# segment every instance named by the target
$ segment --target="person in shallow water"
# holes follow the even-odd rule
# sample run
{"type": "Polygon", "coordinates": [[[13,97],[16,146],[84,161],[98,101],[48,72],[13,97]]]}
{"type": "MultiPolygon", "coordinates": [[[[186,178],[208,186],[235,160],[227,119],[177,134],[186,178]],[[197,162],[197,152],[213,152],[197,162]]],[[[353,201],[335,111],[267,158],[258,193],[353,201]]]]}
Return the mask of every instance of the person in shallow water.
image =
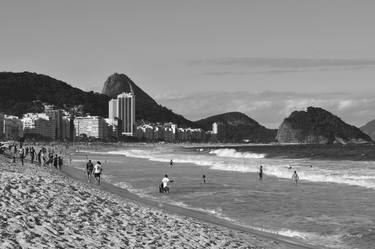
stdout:
{"type": "Polygon", "coordinates": [[[259,171],[259,180],[262,180],[263,176],[263,168],[261,164],[259,171]]]}
{"type": "Polygon", "coordinates": [[[299,184],[298,183],[299,177],[296,171],[295,170],[292,176],[292,180],[295,185],[299,184]]]}
{"type": "Polygon", "coordinates": [[[206,176],[204,175],[202,175],[204,185],[206,182],[206,176]]]}
{"type": "Polygon", "coordinates": [[[170,165],[172,168],[173,164],[173,160],[170,160],[170,165]]]}
{"type": "Polygon", "coordinates": [[[168,177],[168,175],[165,175],[159,188],[159,192],[162,193],[169,193],[169,189],[168,184],[170,181],[172,184],[173,180],[170,180],[168,177]]]}

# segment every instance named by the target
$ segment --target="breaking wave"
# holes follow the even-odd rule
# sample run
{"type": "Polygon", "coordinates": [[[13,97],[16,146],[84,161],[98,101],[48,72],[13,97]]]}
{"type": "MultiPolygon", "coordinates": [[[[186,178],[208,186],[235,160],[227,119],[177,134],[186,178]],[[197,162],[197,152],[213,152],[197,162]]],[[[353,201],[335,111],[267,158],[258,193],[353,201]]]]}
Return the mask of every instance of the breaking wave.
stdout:
{"type": "Polygon", "coordinates": [[[234,149],[229,149],[223,148],[225,149],[220,149],[212,150],[208,153],[210,154],[214,154],[219,157],[223,157],[238,158],[250,158],[257,159],[264,158],[265,156],[265,154],[260,154],[248,152],[238,152],[234,149]]]}

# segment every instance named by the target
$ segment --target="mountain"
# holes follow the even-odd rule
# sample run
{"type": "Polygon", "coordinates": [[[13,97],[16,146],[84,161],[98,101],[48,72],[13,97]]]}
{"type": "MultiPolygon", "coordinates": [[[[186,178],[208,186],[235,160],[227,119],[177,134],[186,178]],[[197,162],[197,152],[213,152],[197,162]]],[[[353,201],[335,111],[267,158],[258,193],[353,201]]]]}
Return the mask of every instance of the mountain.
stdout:
{"type": "Polygon", "coordinates": [[[181,126],[195,127],[196,125],[191,121],[186,119],[181,115],[176,114],[169,109],[165,107],[160,105],[146,93],[133,82],[129,77],[124,74],[115,73],[108,77],[103,86],[102,93],[103,94],[112,98],[116,98],[120,94],[123,92],[130,92],[132,87],[135,95],[136,107],[136,116],[137,120],[146,120],[152,122],[171,122],[176,123],[181,126]]]}
{"type": "Polygon", "coordinates": [[[365,125],[361,127],[360,126],[361,131],[368,135],[375,141],[375,120],[373,120],[369,122],[365,125]]]}
{"type": "Polygon", "coordinates": [[[114,74],[109,77],[105,83],[103,89],[103,94],[91,92],[86,92],[80,89],[74,87],[64,82],[45,75],[28,72],[15,73],[9,72],[0,72],[0,112],[20,116],[25,113],[32,112],[43,112],[44,108],[42,103],[52,104],[60,108],[67,110],[74,107],[80,106],[80,110],[84,113],[106,117],[108,116],[108,102],[110,98],[124,91],[129,91],[129,81],[136,95],[136,116],[137,120],[142,120],[153,122],[174,122],[181,126],[188,126],[195,127],[194,123],[158,104],[155,101],[124,74],[114,74]]]}
{"type": "Polygon", "coordinates": [[[8,72],[0,72],[0,112],[20,116],[25,113],[32,112],[43,112],[43,107],[42,102],[45,103],[52,104],[60,108],[68,109],[77,106],[81,105],[83,112],[93,115],[97,115],[106,116],[108,111],[108,105],[109,97],[98,93],[90,92],[86,92],[79,89],[75,88],[64,82],[45,75],[27,72],[16,73],[8,72]]]}
{"type": "Polygon", "coordinates": [[[212,123],[216,122],[224,124],[224,131],[225,135],[224,142],[240,142],[244,140],[248,140],[253,143],[266,143],[275,141],[276,130],[268,129],[261,125],[257,122],[246,115],[242,113],[238,112],[230,112],[222,114],[213,116],[203,119],[199,120],[195,122],[198,126],[206,130],[212,130],[212,123]]]}
{"type": "Polygon", "coordinates": [[[321,108],[308,107],[306,111],[296,111],[286,118],[280,126],[276,138],[281,143],[293,143],[316,144],[326,144],[339,143],[343,144],[348,143],[356,143],[371,142],[371,138],[356,127],[345,123],[340,118],[321,108]]]}

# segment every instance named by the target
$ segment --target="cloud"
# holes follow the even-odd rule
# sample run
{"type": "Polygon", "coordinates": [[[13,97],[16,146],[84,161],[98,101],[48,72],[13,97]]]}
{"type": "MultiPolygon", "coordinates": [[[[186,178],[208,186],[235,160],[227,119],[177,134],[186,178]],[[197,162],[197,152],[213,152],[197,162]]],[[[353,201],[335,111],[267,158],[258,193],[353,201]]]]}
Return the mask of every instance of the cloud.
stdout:
{"type": "Polygon", "coordinates": [[[337,93],[328,93],[312,94],[288,92],[260,92],[256,93],[248,92],[205,92],[201,93],[176,96],[173,98],[161,98],[157,101],[192,120],[196,120],[210,116],[226,112],[237,111],[243,112],[267,127],[273,128],[277,128],[286,117],[292,112],[296,110],[303,110],[310,106],[322,107],[343,119],[344,121],[354,125],[361,126],[375,118],[375,97],[369,96],[362,96],[353,94],[336,92],[337,93]]]}
{"type": "Polygon", "coordinates": [[[266,74],[295,73],[309,71],[314,71],[345,70],[358,70],[375,67],[375,60],[369,59],[331,59],[323,58],[319,59],[311,58],[293,58],[269,57],[271,58],[263,57],[226,57],[222,58],[192,60],[188,61],[188,65],[203,67],[208,71],[203,72],[202,75],[213,76],[242,75],[251,74],[266,74]]]}

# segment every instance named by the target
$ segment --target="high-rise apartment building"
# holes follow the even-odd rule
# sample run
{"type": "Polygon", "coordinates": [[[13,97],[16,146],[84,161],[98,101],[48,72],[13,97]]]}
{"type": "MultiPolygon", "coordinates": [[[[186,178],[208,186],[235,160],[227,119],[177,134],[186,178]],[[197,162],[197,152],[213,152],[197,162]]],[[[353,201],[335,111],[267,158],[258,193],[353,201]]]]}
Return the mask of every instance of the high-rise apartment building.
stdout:
{"type": "Polygon", "coordinates": [[[63,124],[63,113],[61,109],[53,109],[52,107],[48,108],[45,107],[45,111],[46,115],[50,118],[50,121],[54,123],[55,129],[55,138],[57,139],[61,139],[65,138],[63,136],[64,131],[62,130],[64,129],[63,124]]]}
{"type": "Polygon", "coordinates": [[[117,99],[112,99],[109,101],[108,118],[114,121],[117,116],[117,99]]]}
{"type": "Polygon", "coordinates": [[[135,134],[135,96],[132,90],[131,89],[131,93],[127,93],[123,92],[117,96],[117,115],[116,117],[121,120],[119,120],[121,132],[123,135],[132,136],[135,134]]]}

